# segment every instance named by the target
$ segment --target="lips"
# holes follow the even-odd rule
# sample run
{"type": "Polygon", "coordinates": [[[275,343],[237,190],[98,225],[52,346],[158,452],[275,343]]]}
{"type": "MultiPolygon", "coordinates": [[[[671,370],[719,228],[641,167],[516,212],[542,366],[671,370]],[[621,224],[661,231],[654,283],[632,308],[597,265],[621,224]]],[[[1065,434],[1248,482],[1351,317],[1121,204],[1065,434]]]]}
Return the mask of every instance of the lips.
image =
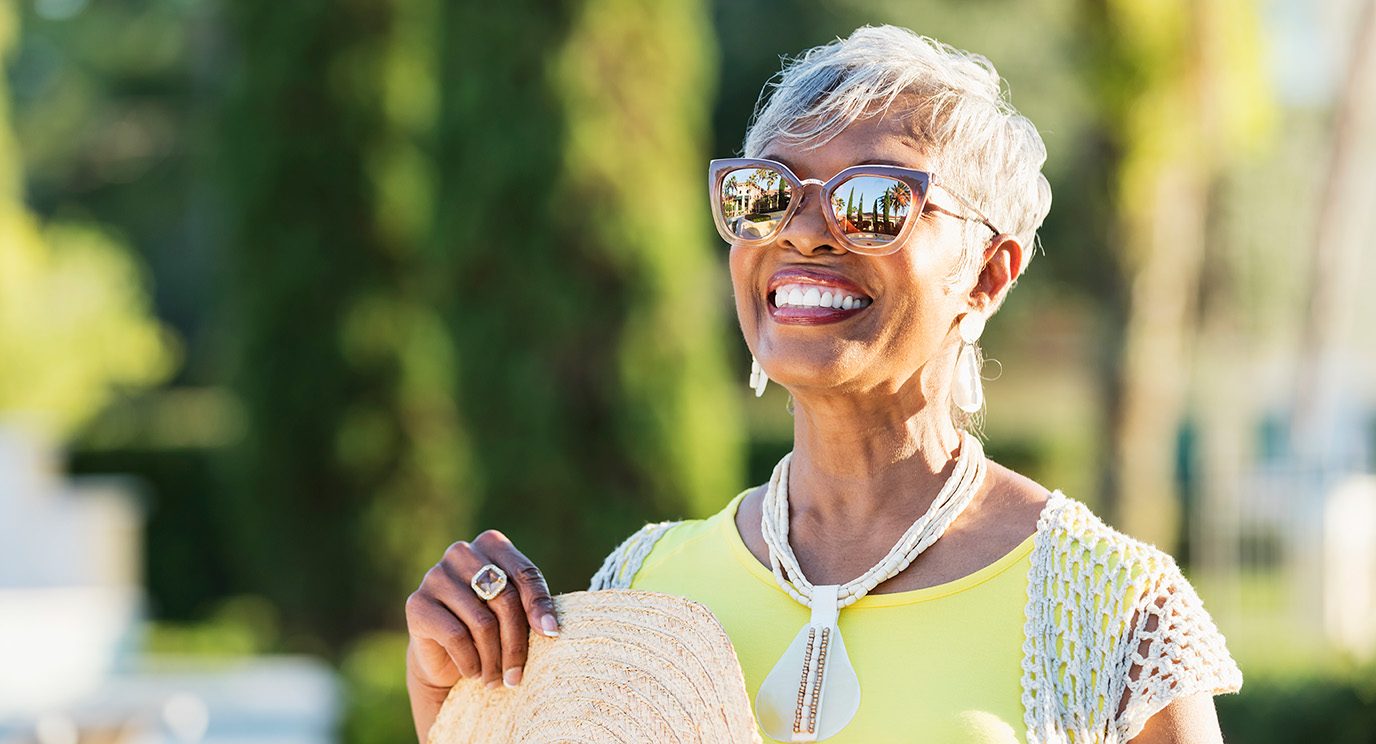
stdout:
{"type": "Polygon", "coordinates": [[[791,268],[778,271],[769,279],[766,300],[771,319],[783,324],[812,325],[839,322],[864,311],[874,300],[849,279],[840,275],[814,269],[791,268]]]}

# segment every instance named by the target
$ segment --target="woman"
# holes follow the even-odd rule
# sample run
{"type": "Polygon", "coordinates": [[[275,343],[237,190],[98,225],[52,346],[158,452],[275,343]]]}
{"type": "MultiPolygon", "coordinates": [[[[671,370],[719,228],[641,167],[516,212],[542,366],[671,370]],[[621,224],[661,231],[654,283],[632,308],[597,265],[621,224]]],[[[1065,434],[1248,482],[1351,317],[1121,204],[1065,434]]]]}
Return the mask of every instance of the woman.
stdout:
{"type": "MultiPolygon", "coordinates": [[[[982,405],[977,338],[1031,259],[1036,232],[1050,207],[1050,188],[1040,172],[1046,151],[1036,129],[1001,97],[1001,80],[988,61],[894,27],[868,28],[809,52],[787,65],[749,127],[742,159],[713,161],[708,178],[716,226],[731,246],[730,269],[740,327],[757,364],[750,379],[758,394],[769,379],[789,390],[794,412],[794,446],[768,483],[743,491],[713,518],[647,525],[608,557],[592,588],[627,587],[683,595],[709,606],[733,640],[763,733],[782,740],[985,742],[1026,741],[1221,742],[1211,695],[1238,689],[1242,679],[1211,619],[1168,555],[1109,529],[1079,503],[985,457],[971,430],[982,405]]],[[[422,740],[448,688],[462,675],[519,685],[528,626],[558,633],[541,574],[499,533],[490,531],[451,549],[409,600],[409,687],[422,740]],[[505,569],[518,589],[480,600],[495,574],[485,564],[505,569]]]]}

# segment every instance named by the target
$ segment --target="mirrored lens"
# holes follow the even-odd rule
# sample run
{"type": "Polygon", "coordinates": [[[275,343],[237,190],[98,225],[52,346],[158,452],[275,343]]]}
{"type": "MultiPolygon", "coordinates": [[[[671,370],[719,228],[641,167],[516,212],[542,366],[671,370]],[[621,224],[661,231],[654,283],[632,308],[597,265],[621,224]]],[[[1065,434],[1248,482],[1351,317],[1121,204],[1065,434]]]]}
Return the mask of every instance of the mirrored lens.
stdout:
{"type": "Polygon", "coordinates": [[[735,169],[727,173],[721,184],[718,202],[722,217],[730,232],[738,238],[750,240],[765,238],[775,232],[791,200],[791,186],[779,171],[771,168],[751,167],[735,169]]]}
{"type": "Polygon", "coordinates": [[[832,195],[832,207],[838,224],[849,239],[859,246],[880,247],[890,244],[904,227],[913,207],[922,199],[904,182],[890,177],[867,175],[859,175],[848,179],[835,188],[832,195]]]}

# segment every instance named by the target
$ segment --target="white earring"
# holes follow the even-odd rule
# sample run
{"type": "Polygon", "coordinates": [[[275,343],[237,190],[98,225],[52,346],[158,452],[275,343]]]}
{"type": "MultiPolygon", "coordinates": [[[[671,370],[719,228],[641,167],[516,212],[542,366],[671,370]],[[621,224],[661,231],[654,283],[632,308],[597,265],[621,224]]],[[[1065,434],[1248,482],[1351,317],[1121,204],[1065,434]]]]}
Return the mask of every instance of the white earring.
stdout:
{"type": "Polygon", "coordinates": [[[750,378],[750,386],[757,398],[762,396],[766,386],[769,380],[754,356],[752,354],[752,364],[750,378]]]}
{"type": "Polygon", "coordinates": [[[958,408],[967,413],[977,413],[984,405],[984,397],[980,372],[980,363],[977,342],[984,329],[985,317],[970,311],[961,320],[959,326],[962,344],[958,355],[953,383],[953,401],[958,408]]]}

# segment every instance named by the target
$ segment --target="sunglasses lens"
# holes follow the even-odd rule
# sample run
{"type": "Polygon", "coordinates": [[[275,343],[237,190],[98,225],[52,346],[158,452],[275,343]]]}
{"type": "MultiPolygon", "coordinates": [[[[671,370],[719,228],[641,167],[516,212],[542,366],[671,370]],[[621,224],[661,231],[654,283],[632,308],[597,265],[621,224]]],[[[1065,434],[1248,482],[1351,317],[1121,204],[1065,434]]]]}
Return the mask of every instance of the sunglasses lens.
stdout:
{"type": "Polygon", "coordinates": [[[842,182],[832,193],[832,206],[837,224],[848,239],[858,246],[880,248],[891,244],[905,224],[914,206],[921,202],[924,195],[913,190],[907,183],[890,177],[871,175],[859,175],[842,182]]]}
{"type": "Polygon", "coordinates": [[[775,232],[791,200],[791,186],[778,170],[765,167],[745,167],[729,171],[722,180],[717,199],[717,208],[730,233],[739,239],[752,240],[768,237],[775,232]]]}

